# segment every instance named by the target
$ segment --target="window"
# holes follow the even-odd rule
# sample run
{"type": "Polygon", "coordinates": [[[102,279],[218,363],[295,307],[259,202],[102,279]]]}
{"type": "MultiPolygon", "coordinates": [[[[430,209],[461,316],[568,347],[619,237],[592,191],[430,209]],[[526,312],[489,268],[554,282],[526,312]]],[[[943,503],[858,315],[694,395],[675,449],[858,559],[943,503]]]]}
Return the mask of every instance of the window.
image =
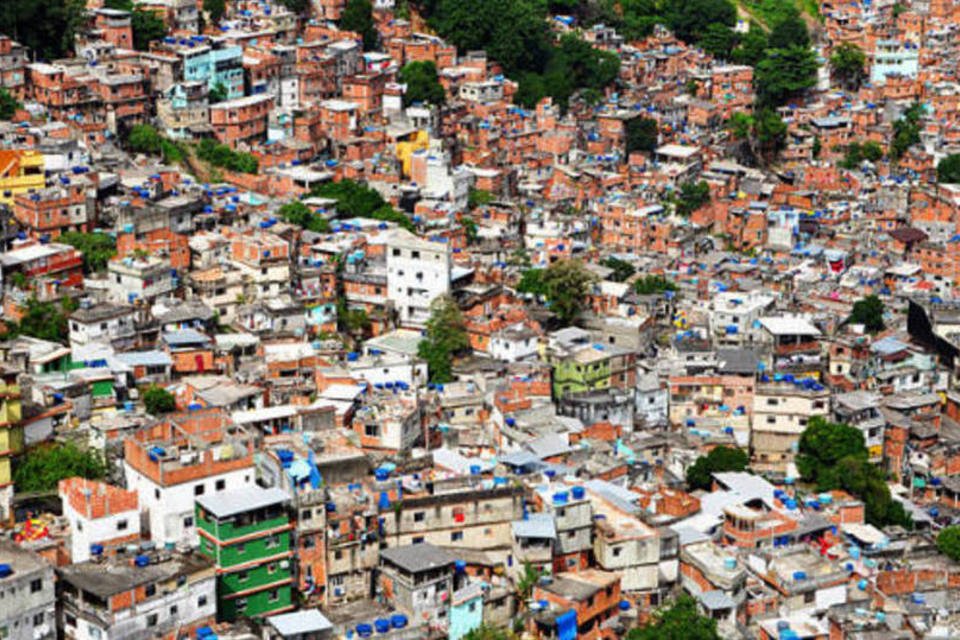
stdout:
{"type": "Polygon", "coordinates": [[[419,259],[420,257],[420,252],[416,250],[412,250],[414,251],[411,251],[411,258],[414,259],[419,259]]]}
{"type": "Polygon", "coordinates": [[[374,423],[367,423],[364,428],[366,436],[373,437],[379,437],[379,428],[378,424],[374,423]]]}
{"type": "Polygon", "coordinates": [[[155,627],[158,623],[158,614],[153,613],[148,615],[146,619],[146,623],[147,627],[155,627]]]}
{"type": "Polygon", "coordinates": [[[183,521],[183,525],[185,528],[189,528],[194,526],[194,520],[192,516],[186,516],[183,521]]]}
{"type": "Polygon", "coordinates": [[[468,604],[468,609],[471,613],[475,612],[476,608],[476,602],[470,602],[469,606],[468,604]]]}
{"type": "Polygon", "coordinates": [[[36,593],[41,591],[43,587],[42,583],[42,579],[35,579],[30,582],[30,593],[36,593]]]}
{"type": "Polygon", "coordinates": [[[401,254],[401,250],[396,248],[392,249],[392,255],[395,257],[399,257],[401,254]]]}
{"type": "Polygon", "coordinates": [[[421,544],[424,542],[424,538],[422,536],[418,536],[413,538],[412,537],[411,544],[421,544]]]}
{"type": "Polygon", "coordinates": [[[776,398],[768,398],[767,401],[767,405],[772,406],[776,406],[779,404],[779,400],[776,398]]]}
{"type": "Polygon", "coordinates": [[[451,542],[455,542],[462,541],[463,539],[463,532],[461,531],[453,531],[455,532],[451,532],[450,539],[451,537],[451,542]]]}
{"type": "Polygon", "coordinates": [[[312,514],[311,510],[307,509],[301,511],[300,518],[302,520],[307,520],[311,519],[312,514]]]}
{"type": "Polygon", "coordinates": [[[128,520],[124,519],[117,522],[117,530],[120,531],[126,530],[128,527],[128,520]]]}
{"type": "Polygon", "coordinates": [[[176,616],[178,612],[178,608],[176,605],[172,605],[171,607],[170,605],[169,612],[170,616],[176,616]]]}
{"type": "Polygon", "coordinates": [[[279,536],[275,534],[267,537],[265,544],[266,549],[273,548],[279,546],[279,536]]]}
{"type": "Polygon", "coordinates": [[[146,585],[144,590],[147,597],[153,597],[156,593],[156,586],[157,585],[153,584],[146,585]]]}
{"type": "Polygon", "coordinates": [[[246,571],[242,571],[237,574],[237,578],[239,582],[245,582],[247,581],[249,577],[249,573],[246,571]]]}
{"type": "Polygon", "coordinates": [[[225,488],[225,479],[221,479],[216,481],[215,486],[216,491],[223,491],[225,488]]]}
{"type": "Polygon", "coordinates": [[[208,601],[206,595],[202,595],[198,597],[197,601],[197,605],[198,607],[202,607],[206,606],[208,601]]]}
{"type": "Polygon", "coordinates": [[[33,625],[34,627],[42,625],[44,621],[44,612],[39,612],[33,616],[33,625]]]}
{"type": "Polygon", "coordinates": [[[415,512],[414,515],[414,522],[423,522],[425,519],[425,512],[419,511],[421,512],[415,512]]]}
{"type": "Polygon", "coordinates": [[[622,548],[618,547],[613,547],[612,552],[613,557],[619,557],[621,554],[622,548]]]}
{"type": "Polygon", "coordinates": [[[199,484],[194,486],[194,495],[197,496],[203,495],[205,491],[205,487],[203,484],[199,484]]]}
{"type": "Polygon", "coordinates": [[[159,500],[160,498],[160,491],[159,489],[155,489],[155,499],[159,500]]]}
{"type": "Polygon", "coordinates": [[[247,602],[246,598],[239,598],[235,600],[235,608],[237,612],[241,612],[245,610],[247,606],[247,602]]]}
{"type": "Polygon", "coordinates": [[[340,550],[336,550],[334,554],[334,558],[335,560],[339,560],[343,558],[343,552],[340,550]]]}
{"type": "Polygon", "coordinates": [[[267,566],[267,570],[268,574],[273,574],[277,571],[277,567],[276,563],[269,563],[267,566]]]}
{"type": "Polygon", "coordinates": [[[245,544],[243,543],[238,543],[235,548],[238,554],[241,554],[245,553],[245,544]]]}
{"type": "Polygon", "coordinates": [[[280,597],[278,589],[275,589],[270,591],[269,597],[269,601],[272,602],[278,602],[280,597]]]}

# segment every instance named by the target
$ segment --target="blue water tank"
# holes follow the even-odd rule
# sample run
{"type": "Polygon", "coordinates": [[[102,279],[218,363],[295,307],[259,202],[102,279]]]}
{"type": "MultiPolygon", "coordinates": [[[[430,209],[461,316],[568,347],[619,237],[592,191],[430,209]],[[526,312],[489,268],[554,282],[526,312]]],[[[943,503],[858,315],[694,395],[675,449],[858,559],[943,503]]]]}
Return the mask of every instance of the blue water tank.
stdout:
{"type": "Polygon", "coordinates": [[[480,465],[470,465],[469,470],[471,475],[477,475],[481,474],[482,469],[480,465]]]}
{"type": "Polygon", "coordinates": [[[630,602],[627,600],[621,600],[618,605],[618,608],[622,611],[626,611],[630,609],[630,602]]]}
{"type": "Polygon", "coordinates": [[[465,573],[466,569],[466,562],[463,560],[455,560],[455,567],[456,573],[461,574],[465,573]]]}
{"type": "Polygon", "coordinates": [[[365,623],[361,623],[356,626],[356,631],[358,635],[362,638],[367,638],[371,636],[373,632],[373,627],[369,624],[365,623]]]}
{"type": "Polygon", "coordinates": [[[99,544],[90,544],[90,551],[91,555],[95,556],[99,556],[103,554],[104,550],[103,545],[99,544]]]}
{"type": "Polygon", "coordinates": [[[13,574],[13,570],[11,565],[6,563],[2,563],[4,564],[0,564],[0,578],[4,578],[9,576],[13,574]]]}
{"type": "Polygon", "coordinates": [[[145,555],[137,555],[135,559],[135,565],[138,567],[145,567],[150,564],[150,560],[149,556],[145,555]]]}
{"type": "Polygon", "coordinates": [[[389,632],[391,627],[389,619],[377,619],[374,623],[375,628],[377,632],[381,634],[385,634],[389,632]]]}
{"type": "Polygon", "coordinates": [[[396,629],[404,628],[407,625],[408,621],[406,616],[402,614],[396,614],[390,617],[391,626],[396,629]]]}
{"type": "Polygon", "coordinates": [[[574,486],[571,491],[573,498],[577,500],[583,499],[585,496],[585,489],[580,486],[574,486]]]}

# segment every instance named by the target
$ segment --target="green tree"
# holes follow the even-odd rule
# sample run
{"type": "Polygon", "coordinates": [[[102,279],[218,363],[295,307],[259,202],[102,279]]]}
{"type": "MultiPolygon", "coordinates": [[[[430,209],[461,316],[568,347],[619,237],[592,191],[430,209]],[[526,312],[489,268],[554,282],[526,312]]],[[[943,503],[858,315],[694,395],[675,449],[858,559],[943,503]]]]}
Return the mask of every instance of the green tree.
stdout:
{"type": "Polygon", "coordinates": [[[774,161],[779,153],[786,145],[788,129],[786,124],[775,110],[767,108],[758,111],[753,120],[754,127],[753,134],[756,139],[756,148],[761,159],[766,163],[774,161]]]}
{"type": "Polygon", "coordinates": [[[638,279],[634,283],[634,291],[640,295],[648,295],[661,294],[667,291],[673,292],[677,290],[677,285],[662,275],[648,275],[638,279]]]}
{"type": "Polygon", "coordinates": [[[751,24],[749,31],[742,37],[739,44],[732,52],[732,58],[734,62],[751,66],[755,66],[765,57],[768,46],[768,40],[764,31],[757,24],[751,24]]]}
{"type": "Polygon", "coordinates": [[[692,490],[699,489],[710,490],[712,486],[712,474],[718,472],[744,471],[749,463],[749,456],[739,448],[727,447],[715,447],[706,456],[701,456],[688,468],[686,476],[688,487],[692,490]]]}
{"type": "Polygon", "coordinates": [[[572,259],[564,259],[553,263],[544,272],[542,278],[550,308],[562,323],[569,324],[573,322],[585,306],[590,287],[595,278],[584,266],[580,261],[572,259]]]}
{"type": "Polygon", "coordinates": [[[664,4],[664,16],[668,25],[677,37],[685,42],[694,44],[699,43],[710,25],[715,24],[732,28],[736,23],[737,16],[735,6],[728,0],[673,0],[664,4]]]}
{"type": "Polygon", "coordinates": [[[793,46],[798,46],[806,48],[810,46],[810,35],[805,21],[804,21],[796,11],[792,15],[783,19],[777,23],[771,31],[769,38],[769,42],[774,46],[778,48],[785,48],[793,46]]]}
{"type": "Polygon", "coordinates": [[[543,574],[541,570],[535,567],[528,561],[524,561],[523,571],[516,583],[516,590],[521,603],[527,603],[532,597],[533,591],[543,574]]]}
{"type": "Polygon", "coordinates": [[[348,0],[341,15],[340,24],[341,29],[359,34],[362,38],[364,50],[372,50],[377,46],[379,35],[375,27],[373,16],[373,7],[370,0],[348,0]]]}
{"type": "Polygon", "coordinates": [[[547,293],[547,289],[543,278],[545,269],[528,269],[522,272],[520,281],[517,286],[517,292],[546,297],[547,293]]]}
{"type": "Polygon", "coordinates": [[[939,551],[954,561],[960,560],[960,526],[955,525],[943,528],[937,536],[936,544],[939,551]]]}
{"type": "Polygon", "coordinates": [[[435,105],[441,105],[445,103],[446,97],[445,91],[438,78],[435,62],[427,60],[410,62],[401,69],[399,75],[400,82],[406,85],[406,90],[403,97],[404,106],[419,102],[435,105]]]}
{"type": "Polygon", "coordinates": [[[143,393],[143,400],[147,412],[154,416],[175,411],[176,407],[176,401],[174,395],[162,387],[154,385],[147,388],[143,393]]]}
{"type": "Polygon", "coordinates": [[[494,195],[487,190],[471,188],[468,193],[468,208],[471,210],[475,209],[480,206],[485,206],[490,204],[495,201],[494,195]]]}
{"type": "Polygon", "coordinates": [[[89,479],[101,479],[107,474],[107,466],[102,456],[97,451],[81,448],[72,442],[41,444],[29,450],[24,456],[16,461],[14,473],[14,484],[17,492],[44,492],[56,490],[59,481],[73,477],[81,477],[89,479]]]}
{"type": "Polygon", "coordinates": [[[725,25],[717,23],[708,25],[699,44],[703,50],[717,58],[724,60],[729,59],[736,43],[736,36],[732,29],[725,25]]]}
{"type": "Polygon", "coordinates": [[[677,599],[671,606],[661,609],[655,613],[651,622],[643,627],[631,630],[626,636],[627,640],[720,640],[720,636],[717,630],[717,621],[699,614],[696,602],[691,596],[684,594],[677,599]]]}
{"type": "Polygon", "coordinates": [[[354,217],[375,219],[394,223],[410,231],[415,231],[415,226],[408,216],[393,209],[376,190],[353,180],[346,179],[336,182],[327,182],[313,189],[313,195],[337,200],[337,214],[346,217],[354,217]]]}
{"type": "Polygon", "coordinates": [[[877,296],[872,294],[855,302],[850,316],[847,321],[854,324],[863,324],[868,332],[875,333],[884,329],[885,325],[883,317],[885,309],[884,302],[877,296]]]}
{"type": "Polygon", "coordinates": [[[203,0],[203,9],[209,16],[211,21],[215,24],[219,23],[226,11],[226,0],[203,0]]]}
{"type": "Polygon", "coordinates": [[[471,217],[463,217],[461,220],[461,224],[464,228],[466,242],[468,246],[476,244],[479,237],[477,224],[471,217]]]}
{"type": "Polygon", "coordinates": [[[281,206],[278,210],[278,215],[289,223],[297,225],[304,229],[318,233],[329,233],[331,229],[329,222],[326,218],[321,215],[316,213],[305,204],[299,200],[295,200],[281,206]]]}
{"type": "Polygon", "coordinates": [[[677,199],[676,210],[679,215],[688,216],[710,202],[710,191],[709,186],[704,180],[699,181],[689,181],[682,184],[677,199]]]}
{"type": "Polygon", "coordinates": [[[73,50],[75,33],[83,27],[86,8],[85,0],[3,0],[0,4],[0,31],[26,46],[41,60],[51,60],[67,56],[73,50]]]}
{"type": "Polygon", "coordinates": [[[815,85],[818,65],[813,51],[806,47],[795,45],[784,49],[773,49],[768,51],[765,58],[756,65],[753,84],[758,104],[762,107],[778,107],[815,85]]]}
{"type": "Polygon", "coordinates": [[[418,346],[418,355],[427,362],[431,383],[445,383],[452,380],[452,360],[455,355],[470,349],[470,344],[463,316],[455,301],[447,296],[440,296],[431,303],[431,313],[426,325],[425,337],[418,346]]]}
{"type": "Polygon", "coordinates": [[[155,155],[160,153],[162,139],[157,129],[150,125],[146,124],[137,124],[132,127],[127,137],[127,143],[132,151],[146,154],[155,155]]]}
{"type": "Polygon", "coordinates": [[[941,183],[953,184],[960,183],[960,154],[952,154],[939,161],[937,168],[937,180],[941,183]]]}
{"type": "Polygon", "coordinates": [[[10,94],[6,87],[0,87],[0,120],[11,120],[15,114],[16,110],[21,108],[22,105],[10,94]]]}
{"type": "Polygon", "coordinates": [[[897,160],[912,146],[920,142],[920,122],[924,109],[920,103],[915,102],[908,108],[904,112],[898,120],[893,123],[894,134],[891,142],[889,155],[892,160],[897,160]]]}
{"type": "Polygon", "coordinates": [[[823,490],[834,488],[840,484],[836,475],[838,462],[846,457],[865,461],[868,457],[862,432],[845,424],[830,422],[819,416],[812,418],[801,436],[796,461],[797,467],[804,481],[811,482],[823,490]]]}
{"type": "Polygon", "coordinates": [[[280,0],[280,3],[293,13],[300,15],[301,14],[306,14],[310,7],[310,0],[280,0]]]}
{"type": "Polygon", "coordinates": [[[222,82],[218,82],[208,91],[208,102],[211,104],[215,104],[227,100],[229,94],[229,90],[222,82]]]}
{"type": "Polygon", "coordinates": [[[651,118],[643,117],[636,117],[626,121],[625,126],[626,148],[626,153],[629,154],[637,151],[650,152],[654,151],[657,147],[658,143],[658,125],[657,121],[651,118]]]}
{"type": "Polygon", "coordinates": [[[133,44],[135,49],[139,51],[145,51],[149,49],[150,42],[162,39],[166,35],[167,31],[166,26],[161,18],[156,12],[137,8],[132,11],[131,16],[131,23],[133,34],[133,44]]]}
{"type": "Polygon", "coordinates": [[[110,234],[99,232],[88,233],[80,232],[64,232],[59,238],[60,242],[71,245],[83,254],[84,270],[87,274],[105,271],[109,261],[117,253],[115,240],[110,234]]]}
{"type": "Polygon", "coordinates": [[[624,282],[636,273],[636,268],[630,263],[614,256],[609,256],[602,264],[614,271],[608,278],[612,281],[617,282],[624,282]]]}
{"type": "Polygon", "coordinates": [[[832,52],[830,58],[830,66],[833,74],[842,85],[853,90],[858,89],[866,76],[865,68],[866,64],[866,57],[861,48],[852,43],[841,43],[832,52]]]}
{"type": "Polygon", "coordinates": [[[26,304],[24,314],[21,318],[17,327],[17,332],[24,335],[49,341],[64,343],[69,333],[67,314],[62,300],[59,304],[52,301],[39,302],[36,298],[31,298],[26,304]]]}

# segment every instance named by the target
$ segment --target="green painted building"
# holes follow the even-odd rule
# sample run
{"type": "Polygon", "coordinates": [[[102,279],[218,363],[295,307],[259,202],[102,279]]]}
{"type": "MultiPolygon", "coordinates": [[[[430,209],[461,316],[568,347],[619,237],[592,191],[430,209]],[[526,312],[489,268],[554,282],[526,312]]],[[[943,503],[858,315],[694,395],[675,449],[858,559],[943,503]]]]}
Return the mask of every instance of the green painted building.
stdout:
{"type": "Polygon", "coordinates": [[[217,567],[218,619],[232,621],[242,616],[256,618],[292,609],[294,604],[293,585],[293,548],[291,543],[292,525],[287,507],[289,496],[283,490],[254,487],[199,497],[196,501],[196,517],[200,552],[212,559],[217,567]]]}
{"type": "Polygon", "coordinates": [[[576,346],[569,349],[548,351],[547,360],[552,368],[552,382],[554,397],[561,398],[569,394],[613,388],[630,389],[636,380],[635,363],[635,355],[627,350],[613,345],[590,344],[576,346]]]}

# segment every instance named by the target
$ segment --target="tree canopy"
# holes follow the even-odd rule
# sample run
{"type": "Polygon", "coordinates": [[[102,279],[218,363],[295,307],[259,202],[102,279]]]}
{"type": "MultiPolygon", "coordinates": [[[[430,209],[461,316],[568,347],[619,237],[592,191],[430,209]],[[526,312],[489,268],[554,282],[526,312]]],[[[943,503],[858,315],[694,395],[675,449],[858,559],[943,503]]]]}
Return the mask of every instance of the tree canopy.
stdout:
{"type": "Polygon", "coordinates": [[[955,525],[943,528],[937,536],[936,545],[939,551],[954,561],[960,560],[960,526],[955,525]]]}
{"type": "Polygon", "coordinates": [[[8,334],[20,334],[48,341],[64,343],[69,335],[68,316],[75,308],[75,303],[67,297],[58,303],[53,301],[39,301],[35,298],[31,298],[26,303],[23,315],[17,325],[7,320],[8,334]]]}
{"type": "Polygon", "coordinates": [[[590,286],[595,278],[584,266],[582,262],[572,259],[564,259],[553,263],[542,273],[542,283],[551,309],[562,323],[569,324],[573,322],[584,308],[590,286]]]}
{"type": "Polygon", "coordinates": [[[63,232],[59,238],[60,242],[71,245],[83,254],[84,270],[87,275],[105,270],[110,259],[116,255],[116,240],[110,235],[106,233],[63,232]]]}
{"type": "Polygon", "coordinates": [[[764,58],[757,63],[754,74],[754,88],[758,105],[762,107],[778,107],[815,85],[818,66],[814,52],[806,46],[793,45],[788,47],[768,50],[764,58]]]}
{"type": "Polygon", "coordinates": [[[440,296],[431,303],[431,313],[426,325],[425,337],[418,346],[418,355],[427,362],[431,383],[445,383],[452,380],[452,358],[458,353],[469,349],[470,345],[463,316],[455,301],[447,296],[440,296]]]}
{"type": "Polygon", "coordinates": [[[259,161],[252,154],[233,150],[227,145],[217,143],[210,139],[205,138],[197,145],[196,150],[197,157],[215,166],[241,173],[256,174],[259,169],[259,161]]]}
{"type": "Polygon", "coordinates": [[[852,312],[848,320],[851,323],[865,325],[866,330],[872,333],[882,331],[885,327],[885,323],[883,317],[885,308],[883,301],[877,296],[872,294],[855,302],[853,306],[852,312]]]}
{"type": "Polygon", "coordinates": [[[679,215],[687,216],[696,211],[710,202],[710,191],[709,186],[704,180],[699,181],[688,181],[682,184],[679,193],[677,197],[676,210],[679,215]]]}
{"type": "Polygon", "coordinates": [[[62,444],[58,443],[44,444],[31,449],[16,463],[14,473],[14,484],[17,492],[41,492],[55,490],[60,480],[77,476],[89,479],[101,479],[107,474],[107,466],[101,455],[94,450],[82,449],[72,442],[62,444]]]}
{"type": "Polygon", "coordinates": [[[939,183],[955,184],[960,183],[960,154],[951,154],[939,161],[937,168],[937,179],[939,183]]]}
{"type": "Polygon", "coordinates": [[[698,489],[710,490],[712,486],[712,474],[716,472],[743,471],[749,463],[749,457],[742,449],[730,447],[716,447],[706,455],[700,457],[688,468],[686,478],[688,486],[691,490],[698,489]]]}
{"type": "Polygon", "coordinates": [[[219,23],[226,10],[226,0],[203,0],[202,6],[204,11],[208,14],[213,23],[219,23]]]}
{"type": "Polygon", "coordinates": [[[636,117],[626,121],[625,125],[626,145],[626,154],[638,151],[647,152],[652,152],[657,148],[658,142],[658,125],[657,121],[651,118],[643,117],[636,117]]]}
{"type": "Polygon", "coordinates": [[[664,276],[660,275],[648,275],[638,279],[634,283],[634,291],[641,295],[647,295],[660,294],[669,291],[677,291],[677,285],[664,276]]]}
{"type": "Polygon", "coordinates": [[[355,32],[361,36],[364,50],[371,50],[375,48],[379,40],[379,35],[376,29],[373,17],[373,7],[370,0],[347,0],[340,19],[340,29],[355,32]]]}
{"type": "Polygon", "coordinates": [[[684,594],[677,599],[671,606],[661,609],[655,613],[651,622],[645,626],[630,631],[626,636],[627,640],[720,640],[720,636],[717,630],[717,621],[699,614],[696,602],[691,596],[684,594]]]}
{"type": "Polygon", "coordinates": [[[857,90],[865,77],[866,57],[862,49],[853,43],[844,42],[838,45],[830,55],[830,66],[834,75],[846,88],[857,90]]]}
{"type": "Polygon", "coordinates": [[[889,155],[892,160],[897,160],[912,146],[920,142],[920,122],[924,109],[920,103],[916,102],[907,108],[898,120],[893,123],[894,135],[889,147],[889,155]]]}
{"type": "Polygon", "coordinates": [[[133,45],[136,50],[141,51],[148,51],[150,42],[162,39],[166,34],[167,30],[162,18],[154,11],[136,8],[131,13],[131,23],[133,34],[133,45]]]}
{"type": "Polygon", "coordinates": [[[809,31],[805,22],[796,11],[793,14],[777,22],[771,31],[769,37],[769,42],[775,46],[781,48],[785,48],[793,46],[809,47],[811,42],[809,31]]]}
{"type": "Polygon", "coordinates": [[[51,60],[67,56],[73,50],[75,33],[82,27],[86,8],[85,0],[3,0],[0,4],[0,32],[8,35],[15,40],[28,47],[42,60],[51,60]]]}
{"type": "Polygon", "coordinates": [[[162,387],[154,385],[147,388],[143,393],[143,400],[147,412],[152,415],[158,415],[175,411],[176,407],[176,403],[174,395],[162,387]]]}
{"type": "Polygon", "coordinates": [[[862,432],[843,423],[832,423],[818,416],[811,419],[800,439],[796,464],[803,480],[814,484],[819,491],[841,489],[864,501],[866,521],[876,526],[898,525],[912,527],[911,519],[902,504],[893,499],[881,469],[870,463],[862,432]]]}
{"type": "Polygon", "coordinates": [[[432,60],[410,62],[401,69],[399,75],[400,82],[406,85],[406,91],[403,97],[403,102],[405,106],[418,102],[439,105],[444,104],[446,97],[445,91],[438,78],[436,66],[432,60]]]}
{"type": "Polygon", "coordinates": [[[19,102],[10,94],[6,87],[0,87],[0,120],[11,120],[14,116],[16,112],[21,106],[19,102]]]}
{"type": "Polygon", "coordinates": [[[613,273],[607,278],[615,282],[624,282],[636,273],[635,267],[630,263],[614,256],[610,256],[603,261],[603,265],[613,270],[613,273]]]}
{"type": "Polygon", "coordinates": [[[393,222],[410,231],[414,231],[415,227],[410,218],[390,206],[376,190],[353,180],[347,179],[336,182],[327,182],[313,189],[313,195],[337,200],[337,213],[342,217],[354,217],[374,219],[389,222],[393,222]]]}
{"type": "Polygon", "coordinates": [[[281,206],[278,211],[278,215],[289,223],[297,225],[304,229],[318,233],[328,233],[331,229],[329,222],[326,218],[315,212],[310,207],[298,200],[294,200],[281,206]]]}
{"type": "Polygon", "coordinates": [[[699,43],[711,25],[735,26],[737,17],[736,9],[733,3],[728,0],[672,0],[663,4],[664,16],[667,25],[677,37],[685,42],[693,44],[699,43]]]}

